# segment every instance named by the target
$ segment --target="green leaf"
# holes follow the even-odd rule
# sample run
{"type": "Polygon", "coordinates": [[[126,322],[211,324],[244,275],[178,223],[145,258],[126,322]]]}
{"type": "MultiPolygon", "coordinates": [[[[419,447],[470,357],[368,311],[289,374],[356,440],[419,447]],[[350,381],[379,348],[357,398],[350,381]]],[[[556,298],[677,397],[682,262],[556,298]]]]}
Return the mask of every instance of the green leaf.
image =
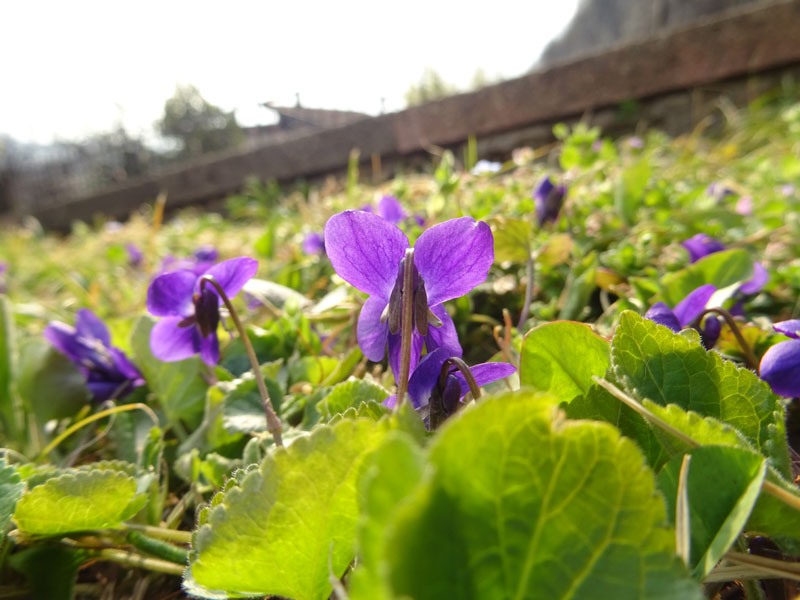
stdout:
{"type": "Polygon", "coordinates": [[[21,409],[12,393],[12,383],[14,376],[14,357],[15,335],[11,310],[11,306],[4,294],[0,293],[0,420],[7,439],[22,442],[19,438],[21,427],[21,409]]]}
{"type": "Polygon", "coordinates": [[[358,566],[351,575],[349,590],[351,600],[381,600],[391,598],[391,592],[380,574],[380,561],[386,550],[386,527],[393,517],[397,508],[421,481],[425,463],[423,453],[409,435],[398,431],[391,431],[380,447],[368,457],[362,474],[358,482],[359,511],[361,515],[358,527],[359,551],[358,566]]]}
{"type": "MultiPolygon", "coordinates": [[[[702,446],[691,450],[687,486],[689,510],[690,540],[689,565],[697,579],[701,579],[711,571],[735,542],[745,525],[758,497],[767,470],[765,458],[753,452],[731,446],[702,446]]],[[[667,502],[667,515],[674,524],[679,475],[683,455],[679,455],[666,464],[657,476],[657,483],[667,502]]]]}
{"type": "Polygon", "coordinates": [[[33,600],[74,600],[74,586],[78,568],[86,557],[86,551],[57,546],[50,546],[44,545],[24,549],[9,557],[9,562],[15,570],[25,575],[30,585],[30,596],[26,596],[33,600]]]}
{"type": "Polygon", "coordinates": [[[569,321],[560,321],[541,325],[531,330],[525,337],[523,342],[520,363],[520,384],[544,392],[549,392],[562,401],[568,402],[578,396],[586,393],[593,384],[592,377],[604,375],[610,363],[609,344],[606,340],[595,334],[588,325],[569,321]]]}
{"type": "Polygon", "coordinates": [[[206,394],[208,386],[201,376],[205,371],[203,363],[198,356],[175,362],[163,362],[154,357],[150,349],[150,332],[155,323],[154,319],[145,315],[136,320],[131,337],[131,345],[134,355],[134,361],[140,369],[151,390],[156,396],[171,422],[186,420],[193,426],[197,426],[201,418],[206,394]]]}
{"type": "Polygon", "coordinates": [[[530,242],[532,234],[532,225],[530,221],[508,218],[497,215],[489,220],[494,240],[494,258],[497,263],[506,262],[525,263],[530,255],[530,242]]]}
{"type": "Polygon", "coordinates": [[[22,344],[19,352],[20,360],[17,388],[19,395],[36,416],[38,422],[42,424],[49,420],[71,417],[90,401],[90,394],[85,382],[85,377],[69,359],[54,349],[49,343],[42,339],[28,339],[22,344]]]}
{"type": "Polygon", "coordinates": [[[365,455],[376,447],[386,435],[386,426],[367,419],[338,421],[335,425],[317,427],[309,437],[297,439],[290,447],[278,450],[266,457],[259,468],[247,474],[238,485],[233,485],[212,502],[213,508],[201,518],[201,524],[194,536],[189,579],[207,589],[247,595],[282,595],[298,600],[322,600],[330,595],[329,560],[336,578],[341,576],[353,559],[357,517],[356,479],[365,455]]]}
{"type": "Polygon", "coordinates": [[[16,504],[22,495],[25,485],[13,466],[6,465],[5,458],[0,457],[0,541],[2,541],[7,527],[14,512],[16,504]]]}
{"type": "Polygon", "coordinates": [[[343,381],[350,375],[362,359],[363,354],[359,346],[352,347],[335,367],[331,373],[323,380],[322,385],[333,385],[343,381]]]}
{"type": "Polygon", "coordinates": [[[639,400],[648,399],[662,406],[674,404],[684,409],[715,418],[736,428],[764,455],[768,457],[775,468],[787,477],[790,471],[784,419],[784,410],[779,398],[772,393],[768,385],[750,371],[725,360],[715,352],[707,352],[701,345],[650,321],[631,311],[622,313],[612,344],[612,367],[617,378],[631,395],[639,400]]]}
{"type": "Polygon", "coordinates": [[[664,276],[662,283],[664,300],[669,306],[674,306],[696,288],[706,284],[714,284],[718,290],[735,284],[747,281],[753,277],[753,262],[748,252],[742,249],[734,249],[710,254],[681,270],[664,276]]]}
{"type": "Polygon", "coordinates": [[[647,159],[643,158],[624,170],[616,188],[615,199],[615,208],[627,225],[631,225],[635,222],[635,218],[639,208],[643,202],[646,187],[651,174],[651,168],[647,159]]]}
{"type": "Polygon", "coordinates": [[[145,494],[137,494],[137,480],[122,472],[111,470],[96,470],[71,472],[51,479],[26,494],[19,500],[13,518],[20,530],[33,535],[56,535],[78,531],[116,527],[124,520],[132,516],[141,509],[147,498],[145,494]]]}
{"type": "Polygon", "coordinates": [[[318,405],[318,409],[323,420],[328,421],[336,414],[344,413],[350,407],[358,408],[361,403],[369,401],[381,402],[389,396],[389,392],[379,384],[371,381],[360,379],[351,379],[334,386],[331,391],[318,405]]]}
{"type": "Polygon", "coordinates": [[[554,598],[568,599],[701,598],[700,591],[674,554],[673,533],[664,526],[666,508],[636,446],[605,423],[564,421],[552,396],[520,393],[491,397],[449,421],[431,444],[429,477],[398,510],[388,529],[383,569],[395,598],[411,597],[416,600],[554,598]]]}
{"type": "Polygon", "coordinates": [[[581,261],[570,273],[562,296],[563,302],[559,315],[559,320],[570,320],[580,318],[587,306],[590,298],[596,287],[597,257],[596,253],[592,252],[581,261]]]}
{"type": "Polygon", "coordinates": [[[290,385],[301,382],[308,382],[314,384],[320,384],[336,371],[338,366],[339,361],[334,357],[322,356],[305,356],[299,359],[291,361],[288,365],[290,385]]]}

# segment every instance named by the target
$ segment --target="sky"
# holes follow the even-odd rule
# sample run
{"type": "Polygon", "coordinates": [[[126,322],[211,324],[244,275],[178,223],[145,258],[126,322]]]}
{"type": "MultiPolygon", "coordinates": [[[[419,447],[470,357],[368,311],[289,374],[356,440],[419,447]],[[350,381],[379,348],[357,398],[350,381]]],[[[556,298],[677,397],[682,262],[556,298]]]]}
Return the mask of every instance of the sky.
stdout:
{"type": "Polygon", "coordinates": [[[466,89],[479,68],[491,77],[511,78],[524,74],[536,61],[546,44],[565,28],[576,9],[579,0],[407,0],[389,3],[377,0],[222,2],[171,0],[126,2],[102,1],[24,0],[0,3],[0,56],[2,89],[0,93],[0,132],[24,142],[50,143],[55,140],[76,140],[123,125],[132,135],[152,136],[154,122],[162,115],[165,100],[173,94],[177,84],[194,84],[210,103],[235,111],[241,125],[269,123],[274,115],[259,104],[268,101],[293,106],[298,92],[303,106],[380,113],[382,97],[387,111],[403,109],[405,91],[431,66],[447,81],[466,89]]]}

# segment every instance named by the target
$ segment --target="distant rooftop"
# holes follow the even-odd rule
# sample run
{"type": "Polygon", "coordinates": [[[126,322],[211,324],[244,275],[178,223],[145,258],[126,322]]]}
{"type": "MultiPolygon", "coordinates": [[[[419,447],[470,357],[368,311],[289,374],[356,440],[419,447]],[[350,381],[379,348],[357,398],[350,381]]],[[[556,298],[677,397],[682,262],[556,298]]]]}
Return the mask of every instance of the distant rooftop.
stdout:
{"type": "Polygon", "coordinates": [[[369,117],[367,114],[351,111],[306,108],[298,105],[291,107],[278,106],[270,102],[266,102],[261,105],[276,112],[279,116],[281,128],[298,128],[303,126],[324,129],[334,128],[350,124],[369,117]]]}

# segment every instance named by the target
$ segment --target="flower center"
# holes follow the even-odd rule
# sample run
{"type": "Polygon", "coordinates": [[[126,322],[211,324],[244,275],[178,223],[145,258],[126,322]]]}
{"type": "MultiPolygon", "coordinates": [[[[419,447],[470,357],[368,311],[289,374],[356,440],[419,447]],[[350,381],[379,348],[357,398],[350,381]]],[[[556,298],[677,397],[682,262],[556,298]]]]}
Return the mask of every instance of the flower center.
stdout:
{"type": "Polygon", "coordinates": [[[380,320],[384,322],[388,319],[389,330],[391,334],[396,334],[400,331],[402,318],[402,308],[404,294],[409,293],[413,294],[412,328],[416,328],[419,333],[423,336],[427,335],[429,325],[440,327],[443,323],[428,309],[428,301],[424,283],[415,265],[412,265],[413,273],[413,288],[408,291],[404,290],[403,278],[405,263],[404,257],[399,264],[397,278],[391,293],[389,303],[380,320]]]}
{"type": "Polygon", "coordinates": [[[193,302],[195,309],[194,321],[204,338],[216,332],[220,317],[218,300],[218,296],[210,289],[203,289],[202,291],[193,295],[193,302]]]}

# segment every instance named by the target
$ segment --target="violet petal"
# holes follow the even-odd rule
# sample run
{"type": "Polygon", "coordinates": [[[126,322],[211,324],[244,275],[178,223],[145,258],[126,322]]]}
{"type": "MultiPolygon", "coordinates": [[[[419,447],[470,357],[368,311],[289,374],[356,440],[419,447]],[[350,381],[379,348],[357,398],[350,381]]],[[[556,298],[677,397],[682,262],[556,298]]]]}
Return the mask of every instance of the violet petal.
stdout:
{"type": "Polygon", "coordinates": [[[72,361],[78,363],[84,359],[88,350],[87,346],[81,342],[75,328],[58,321],[52,321],[44,329],[42,333],[43,337],[54,347],[72,361]]]}
{"type": "Polygon", "coordinates": [[[411,375],[408,384],[408,396],[416,410],[425,406],[429,403],[430,397],[437,383],[442,367],[447,359],[451,356],[447,350],[442,347],[427,354],[420,361],[418,365],[411,375]]]}
{"type": "Polygon", "coordinates": [[[153,280],[148,288],[146,304],[148,310],[152,315],[162,317],[185,317],[193,314],[192,296],[197,279],[197,275],[188,270],[178,270],[160,275],[153,280]]]}
{"type": "MultiPolygon", "coordinates": [[[[229,298],[233,298],[242,288],[248,281],[254,277],[258,269],[258,261],[249,257],[239,257],[224,261],[208,269],[204,274],[212,276],[218,282],[229,298]]],[[[220,304],[223,302],[220,297],[220,304]]]]}
{"type": "Polygon", "coordinates": [[[775,394],[786,397],[800,397],[800,340],[790,340],[776,344],[769,348],[762,358],[759,372],[761,378],[769,384],[775,394]]]}
{"type": "Polygon", "coordinates": [[[99,340],[105,347],[110,347],[111,340],[109,331],[105,323],[101,320],[89,309],[81,309],[77,311],[75,329],[79,335],[99,340]]]}
{"type": "Polygon", "coordinates": [[[716,291],[716,287],[711,284],[706,284],[695,289],[676,305],[673,311],[679,322],[681,327],[685,327],[692,323],[705,309],[706,305],[711,297],[716,291]]]}
{"type": "Polygon", "coordinates": [[[337,274],[343,279],[358,289],[370,295],[376,295],[387,301],[395,282],[398,266],[409,246],[407,238],[400,229],[389,223],[379,216],[371,213],[349,210],[332,216],[325,225],[324,241],[327,254],[337,274]]]}
{"type": "Polygon", "coordinates": [[[204,363],[210,366],[214,366],[218,363],[220,358],[219,343],[216,332],[213,332],[205,338],[201,338],[200,345],[200,356],[204,363]]]}
{"type": "Polygon", "coordinates": [[[377,214],[379,215],[389,222],[396,225],[402,221],[407,217],[407,213],[403,208],[396,197],[389,195],[383,195],[377,204],[377,214]]]}
{"type": "Polygon", "coordinates": [[[427,349],[429,353],[439,348],[446,348],[450,356],[454,356],[461,357],[463,353],[453,321],[443,304],[434,306],[430,309],[442,322],[442,327],[435,327],[429,324],[428,333],[425,338],[427,349]]]}
{"type": "Polygon", "coordinates": [[[760,291],[765,286],[769,279],[769,274],[761,262],[753,262],[753,277],[739,287],[739,291],[744,294],[754,294],[760,291]]]}
{"type": "MultiPolygon", "coordinates": [[[[492,363],[483,363],[470,367],[470,371],[479,387],[507,377],[513,374],[517,370],[514,366],[508,363],[498,362],[492,363]]],[[[466,380],[460,370],[453,373],[461,386],[461,394],[462,398],[470,391],[466,380]]]]}
{"type": "Polygon", "coordinates": [[[671,330],[676,333],[681,330],[681,325],[674,313],[664,302],[657,302],[645,313],[644,317],[660,325],[666,326],[671,330]]]}
{"type": "Polygon", "coordinates": [[[433,306],[454,298],[462,296],[484,281],[494,258],[492,232],[485,222],[477,222],[470,217],[462,217],[438,224],[428,229],[420,236],[415,245],[414,262],[425,284],[429,306],[433,306]]]}
{"type": "Polygon", "coordinates": [[[179,327],[178,323],[183,319],[180,317],[168,317],[157,322],[152,329],[150,339],[150,347],[154,356],[160,360],[169,362],[186,359],[198,353],[201,348],[201,336],[195,326],[179,327]]]}
{"type": "Polygon", "coordinates": [[[800,339],[800,320],[796,319],[792,319],[773,324],[774,331],[795,339],[800,339]]]}
{"type": "Polygon", "coordinates": [[[387,305],[386,301],[376,296],[371,296],[365,302],[360,313],[357,325],[357,340],[362,351],[369,360],[378,361],[383,359],[389,332],[387,323],[379,321],[383,312],[387,305]]]}
{"type": "Polygon", "coordinates": [[[690,262],[694,263],[698,260],[710,254],[725,250],[725,246],[717,240],[703,233],[699,233],[681,243],[688,252],[690,256],[690,262]]]}

